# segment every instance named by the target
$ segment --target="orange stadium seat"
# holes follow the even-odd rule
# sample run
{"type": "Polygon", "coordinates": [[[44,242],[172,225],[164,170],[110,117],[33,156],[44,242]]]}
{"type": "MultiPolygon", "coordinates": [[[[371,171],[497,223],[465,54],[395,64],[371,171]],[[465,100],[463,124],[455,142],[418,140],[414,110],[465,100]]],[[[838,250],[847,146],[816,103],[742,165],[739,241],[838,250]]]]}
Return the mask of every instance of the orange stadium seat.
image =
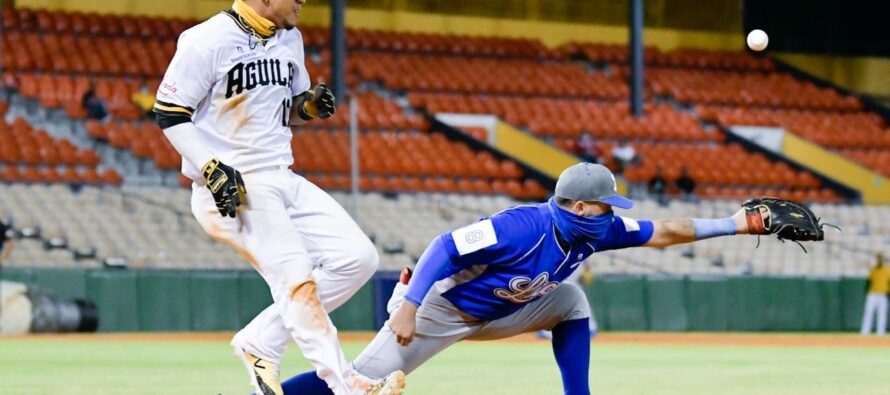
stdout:
{"type": "Polygon", "coordinates": [[[80,180],[80,176],[77,172],[74,167],[65,167],[60,176],[62,182],[69,183],[78,183],[80,180]]]}
{"type": "Polygon", "coordinates": [[[0,170],[0,180],[9,183],[19,182],[22,181],[22,175],[16,167],[10,166],[2,166],[2,170],[0,170]]]}
{"type": "Polygon", "coordinates": [[[102,184],[102,178],[98,173],[95,168],[87,168],[81,172],[81,181],[87,184],[102,184]]]}

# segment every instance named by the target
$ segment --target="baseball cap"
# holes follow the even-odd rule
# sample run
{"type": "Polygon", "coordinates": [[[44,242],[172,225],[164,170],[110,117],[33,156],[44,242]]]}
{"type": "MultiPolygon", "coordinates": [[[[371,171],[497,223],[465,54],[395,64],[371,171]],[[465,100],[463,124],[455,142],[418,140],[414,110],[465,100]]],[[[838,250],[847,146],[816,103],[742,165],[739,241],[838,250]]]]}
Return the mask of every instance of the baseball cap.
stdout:
{"type": "Polygon", "coordinates": [[[555,196],[575,200],[596,201],[624,209],[631,209],[634,202],[617,193],[617,184],[614,176],[608,168],[602,165],[590,163],[578,163],[564,170],[558,178],[555,189],[555,196]]]}

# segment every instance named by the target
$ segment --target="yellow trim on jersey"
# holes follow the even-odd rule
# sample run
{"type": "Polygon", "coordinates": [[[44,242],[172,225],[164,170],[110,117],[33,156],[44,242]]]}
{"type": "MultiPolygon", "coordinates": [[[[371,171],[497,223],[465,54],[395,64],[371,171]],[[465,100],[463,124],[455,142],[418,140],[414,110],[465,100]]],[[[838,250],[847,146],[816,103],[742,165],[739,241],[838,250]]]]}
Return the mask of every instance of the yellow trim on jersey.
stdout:
{"type": "Polygon", "coordinates": [[[233,4],[232,9],[240,16],[241,16],[256,33],[265,38],[270,37],[275,34],[276,27],[274,23],[258,14],[254,9],[243,0],[235,0],[233,4]]]}
{"type": "Polygon", "coordinates": [[[184,113],[190,116],[194,114],[192,111],[186,108],[177,106],[171,106],[163,105],[159,103],[155,103],[154,108],[162,111],[171,112],[175,112],[184,113]]]}

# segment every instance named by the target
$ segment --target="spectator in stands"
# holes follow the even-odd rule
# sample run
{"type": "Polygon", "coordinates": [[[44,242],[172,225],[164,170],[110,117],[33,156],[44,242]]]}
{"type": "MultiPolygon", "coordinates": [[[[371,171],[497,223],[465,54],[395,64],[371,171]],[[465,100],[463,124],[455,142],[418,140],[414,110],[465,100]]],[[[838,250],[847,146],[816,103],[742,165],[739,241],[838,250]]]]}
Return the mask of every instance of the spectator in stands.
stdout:
{"type": "Polygon", "coordinates": [[[600,163],[599,159],[600,153],[597,145],[594,138],[590,134],[585,132],[581,136],[578,143],[578,153],[586,162],[593,163],[600,163]]]}
{"type": "Polygon", "coordinates": [[[665,194],[667,186],[667,181],[664,176],[662,167],[658,166],[654,175],[649,181],[648,186],[648,190],[651,195],[663,206],[667,204],[667,199],[665,194]]]}
{"type": "Polygon", "coordinates": [[[0,265],[2,262],[11,252],[11,248],[4,252],[4,246],[6,242],[12,240],[13,234],[12,235],[13,230],[7,223],[0,219],[0,265]]]}
{"type": "MultiPolygon", "coordinates": [[[[14,73],[8,72],[4,72],[0,78],[0,85],[10,92],[17,92],[19,89],[19,83],[18,79],[14,73]]],[[[6,97],[7,101],[9,100],[9,97],[6,97]]]]}
{"type": "Polygon", "coordinates": [[[88,118],[102,120],[108,116],[108,112],[104,101],[96,95],[95,85],[91,82],[87,90],[82,97],[82,106],[86,113],[88,118]]]}
{"type": "Polygon", "coordinates": [[[144,115],[150,119],[154,119],[154,114],[153,110],[155,102],[155,93],[150,90],[147,79],[143,79],[140,89],[131,96],[131,101],[142,110],[144,115]]]}
{"type": "Polygon", "coordinates": [[[614,147],[611,153],[616,165],[615,174],[621,174],[627,166],[639,163],[640,159],[637,154],[633,146],[626,140],[622,140],[619,144],[614,147]]]}
{"type": "Polygon", "coordinates": [[[884,265],[884,258],[882,253],[878,253],[876,256],[877,263],[870,273],[866,285],[866,289],[867,293],[866,297],[865,308],[861,329],[861,335],[867,335],[870,333],[874,316],[877,315],[877,327],[875,331],[877,335],[882,336],[886,335],[887,324],[888,302],[888,293],[890,293],[890,269],[884,265]]]}
{"type": "Polygon", "coordinates": [[[696,197],[694,191],[696,183],[689,173],[688,169],[685,165],[681,167],[681,172],[679,177],[675,180],[675,184],[682,194],[685,200],[696,200],[696,197]]]}

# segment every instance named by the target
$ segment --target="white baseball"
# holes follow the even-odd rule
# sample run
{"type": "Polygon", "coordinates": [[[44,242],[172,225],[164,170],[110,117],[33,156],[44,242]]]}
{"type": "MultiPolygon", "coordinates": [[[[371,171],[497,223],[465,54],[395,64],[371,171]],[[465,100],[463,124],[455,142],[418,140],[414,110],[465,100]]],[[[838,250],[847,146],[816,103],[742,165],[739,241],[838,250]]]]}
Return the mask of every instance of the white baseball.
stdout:
{"type": "Polygon", "coordinates": [[[749,32],[747,36],[747,44],[750,49],[756,51],[762,51],[767,47],[768,43],[768,37],[765,31],[758,29],[756,29],[749,32]]]}

